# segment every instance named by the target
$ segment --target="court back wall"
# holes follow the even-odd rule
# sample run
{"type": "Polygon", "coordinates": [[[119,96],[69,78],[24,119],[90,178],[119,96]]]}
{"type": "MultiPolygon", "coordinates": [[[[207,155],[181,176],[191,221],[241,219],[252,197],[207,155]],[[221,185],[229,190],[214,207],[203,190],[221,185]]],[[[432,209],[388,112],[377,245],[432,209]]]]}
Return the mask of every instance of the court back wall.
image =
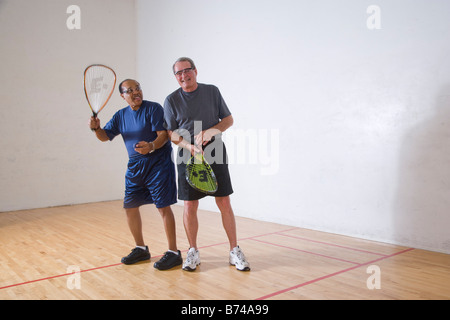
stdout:
{"type": "MultiPolygon", "coordinates": [[[[36,0],[0,0],[0,46],[2,62],[0,66],[0,211],[4,211],[118,199],[123,196],[123,179],[127,158],[121,139],[103,144],[95,140],[87,125],[90,113],[82,90],[82,72],[89,63],[106,63],[115,68],[120,79],[137,76],[143,85],[145,98],[159,102],[179,86],[170,71],[175,59],[185,54],[197,62],[200,82],[217,84],[233,113],[235,124],[226,134],[235,193],[232,197],[235,213],[242,216],[450,253],[450,241],[448,233],[450,200],[449,99],[450,86],[449,59],[450,2],[443,0],[399,0],[381,1],[341,0],[304,1],[292,0],[270,1],[142,0],[36,0]],[[71,15],[66,8],[77,4],[81,10],[81,29],[68,30],[67,21],[71,15]]],[[[116,91],[111,102],[100,116],[103,123],[125,104],[116,91]]],[[[202,208],[216,210],[212,198],[201,202],[202,208]]]]}
{"type": "MultiPolygon", "coordinates": [[[[179,86],[171,72],[172,63],[180,56],[191,56],[198,65],[198,81],[218,85],[233,114],[236,123],[226,134],[235,193],[232,200],[236,214],[252,218],[441,251],[450,253],[450,196],[450,65],[449,58],[450,2],[443,0],[396,0],[382,1],[341,0],[301,1],[297,0],[159,1],[137,0],[138,46],[137,72],[147,92],[159,102],[179,86]]],[[[201,202],[203,208],[217,210],[212,199],[201,202]]]]}

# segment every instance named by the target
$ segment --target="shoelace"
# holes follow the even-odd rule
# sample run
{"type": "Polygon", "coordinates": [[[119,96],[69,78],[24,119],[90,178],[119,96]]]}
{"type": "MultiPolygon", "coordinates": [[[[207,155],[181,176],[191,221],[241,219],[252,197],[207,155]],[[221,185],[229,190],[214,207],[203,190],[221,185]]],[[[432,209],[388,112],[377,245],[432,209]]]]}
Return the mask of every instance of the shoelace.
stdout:
{"type": "Polygon", "coordinates": [[[195,252],[191,251],[189,251],[187,256],[186,259],[187,262],[190,263],[194,261],[195,252]]]}
{"type": "Polygon", "coordinates": [[[240,262],[244,263],[246,262],[245,257],[242,251],[240,250],[234,252],[236,256],[240,262]]]}
{"type": "Polygon", "coordinates": [[[134,254],[135,253],[139,253],[139,251],[145,251],[143,249],[135,247],[135,248],[130,251],[134,254]]]}
{"type": "Polygon", "coordinates": [[[161,262],[165,262],[168,258],[169,259],[170,252],[169,254],[169,252],[165,252],[164,256],[160,259],[161,262]]]}
{"type": "Polygon", "coordinates": [[[165,262],[168,258],[168,256],[167,251],[162,258],[161,257],[160,262],[165,262]]]}

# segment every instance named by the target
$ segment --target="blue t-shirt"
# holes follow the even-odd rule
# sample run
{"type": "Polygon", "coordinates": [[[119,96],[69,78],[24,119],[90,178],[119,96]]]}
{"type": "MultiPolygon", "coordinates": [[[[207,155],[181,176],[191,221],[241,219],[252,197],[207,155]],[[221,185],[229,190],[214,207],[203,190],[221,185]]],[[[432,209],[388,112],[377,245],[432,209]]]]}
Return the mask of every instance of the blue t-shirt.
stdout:
{"type": "MultiPolygon", "coordinates": [[[[135,111],[129,106],[126,107],[116,112],[109,122],[103,128],[111,141],[118,135],[121,134],[128,152],[129,158],[131,158],[142,155],[134,150],[137,142],[144,141],[149,142],[154,141],[157,137],[156,131],[161,131],[166,130],[164,126],[164,112],[162,107],[159,103],[144,100],[139,109],[135,111]]],[[[166,143],[162,148],[156,150],[154,154],[158,153],[166,149],[170,149],[172,148],[170,143],[166,143]]]]}

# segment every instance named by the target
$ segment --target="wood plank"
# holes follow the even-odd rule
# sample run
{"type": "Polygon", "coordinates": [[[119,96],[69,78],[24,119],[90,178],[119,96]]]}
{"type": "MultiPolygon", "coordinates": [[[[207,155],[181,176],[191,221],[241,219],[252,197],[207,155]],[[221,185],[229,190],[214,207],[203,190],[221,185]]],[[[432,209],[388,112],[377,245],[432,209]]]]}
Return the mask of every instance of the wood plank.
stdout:
{"type": "MultiPolygon", "coordinates": [[[[184,272],[180,267],[167,271],[155,270],[152,265],[168,249],[160,215],[154,206],[144,206],[141,211],[143,219],[144,237],[152,253],[151,261],[129,266],[120,263],[121,257],[128,254],[134,244],[126,223],[125,214],[120,200],[98,203],[0,213],[0,300],[31,299],[175,299],[187,300],[214,299],[220,300],[264,299],[450,299],[450,259],[449,255],[310,230],[238,217],[237,224],[239,243],[251,264],[252,272],[240,272],[228,264],[228,243],[222,224],[220,214],[200,210],[198,241],[202,263],[196,272],[184,272]],[[366,272],[369,265],[379,266],[381,288],[370,290],[367,286],[367,280],[372,274],[366,272]],[[70,289],[67,284],[79,275],[80,288],[70,289]],[[74,274],[68,270],[70,266],[79,267],[82,273],[74,274]]],[[[177,227],[178,245],[185,258],[188,244],[182,223],[182,206],[173,206],[177,227]]]]}

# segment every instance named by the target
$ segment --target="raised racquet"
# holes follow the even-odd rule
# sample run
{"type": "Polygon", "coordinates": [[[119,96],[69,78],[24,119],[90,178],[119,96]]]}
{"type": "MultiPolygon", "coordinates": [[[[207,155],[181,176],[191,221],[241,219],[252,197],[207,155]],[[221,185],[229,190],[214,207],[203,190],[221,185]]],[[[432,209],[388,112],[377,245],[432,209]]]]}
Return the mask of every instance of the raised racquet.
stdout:
{"type": "Polygon", "coordinates": [[[105,107],[111,96],[114,90],[116,82],[116,75],[113,69],[107,66],[99,64],[95,64],[87,67],[84,72],[84,88],[87,101],[92,111],[94,118],[96,118],[98,113],[105,107]]]}
{"type": "Polygon", "coordinates": [[[214,194],[218,188],[218,184],[214,173],[212,169],[205,159],[202,153],[198,153],[190,158],[186,166],[186,179],[190,186],[199,191],[203,192],[207,194],[214,194]]]}

